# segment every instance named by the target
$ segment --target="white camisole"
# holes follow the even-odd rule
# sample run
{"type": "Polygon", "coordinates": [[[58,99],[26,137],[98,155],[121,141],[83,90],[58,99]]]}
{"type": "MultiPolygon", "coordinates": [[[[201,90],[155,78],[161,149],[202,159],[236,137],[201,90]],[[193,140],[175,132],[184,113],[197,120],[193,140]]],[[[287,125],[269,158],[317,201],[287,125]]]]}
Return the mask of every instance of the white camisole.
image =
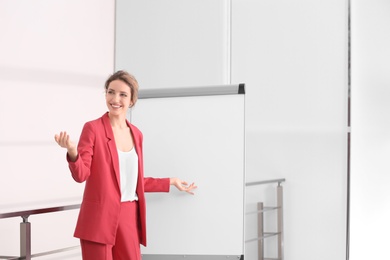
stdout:
{"type": "Polygon", "coordinates": [[[131,151],[125,152],[118,150],[119,162],[120,174],[121,202],[138,200],[138,195],[137,197],[136,191],[138,175],[138,157],[134,147],[133,147],[131,151]]]}

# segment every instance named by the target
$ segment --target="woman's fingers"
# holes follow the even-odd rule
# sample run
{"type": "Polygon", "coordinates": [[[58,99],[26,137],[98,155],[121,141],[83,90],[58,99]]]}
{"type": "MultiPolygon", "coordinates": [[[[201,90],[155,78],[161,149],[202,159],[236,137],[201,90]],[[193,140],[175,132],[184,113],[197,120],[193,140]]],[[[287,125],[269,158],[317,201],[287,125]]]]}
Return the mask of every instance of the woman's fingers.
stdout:
{"type": "Polygon", "coordinates": [[[186,181],[183,181],[178,178],[174,177],[175,178],[170,178],[170,184],[175,186],[178,190],[183,191],[184,191],[193,195],[193,190],[197,188],[193,182],[190,186],[186,181]]]}
{"type": "Polygon", "coordinates": [[[68,134],[67,134],[65,130],[64,132],[60,132],[60,133],[55,135],[55,140],[58,144],[59,145],[64,148],[69,148],[71,145],[70,139],[68,134]]]}
{"type": "Polygon", "coordinates": [[[194,194],[193,190],[197,188],[193,182],[191,185],[184,187],[183,191],[184,191],[193,195],[194,195],[194,194]]]}

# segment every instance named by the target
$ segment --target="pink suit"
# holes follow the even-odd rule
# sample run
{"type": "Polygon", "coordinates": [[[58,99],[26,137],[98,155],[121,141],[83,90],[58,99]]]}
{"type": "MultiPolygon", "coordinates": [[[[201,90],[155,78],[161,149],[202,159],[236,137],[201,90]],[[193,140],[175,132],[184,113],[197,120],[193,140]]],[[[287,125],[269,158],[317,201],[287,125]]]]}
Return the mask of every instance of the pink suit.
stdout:
{"type": "MultiPolygon", "coordinates": [[[[117,150],[113,133],[107,112],[100,118],[86,123],[82,131],[78,145],[78,156],[75,162],[72,162],[67,158],[72,176],[77,182],[82,182],[86,181],[84,193],[79,215],[75,231],[74,236],[81,239],[109,245],[115,245],[116,234],[120,215],[121,201],[119,163],[117,150]]],[[[127,123],[130,128],[138,158],[138,180],[136,192],[138,196],[139,216],[139,239],[140,243],[146,246],[146,209],[144,192],[169,192],[170,185],[169,178],[145,178],[143,170],[143,155],[142,146],[143,136],[139,129],[127,121],[127,123]]]]}

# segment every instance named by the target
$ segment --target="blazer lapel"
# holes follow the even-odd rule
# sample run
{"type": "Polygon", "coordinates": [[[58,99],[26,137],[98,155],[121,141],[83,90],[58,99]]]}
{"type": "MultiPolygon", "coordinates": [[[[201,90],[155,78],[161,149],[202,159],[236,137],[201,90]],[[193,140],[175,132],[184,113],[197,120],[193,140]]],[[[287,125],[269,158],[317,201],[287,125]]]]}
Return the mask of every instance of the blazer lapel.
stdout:
{"type": "Polygon", "coordinates": [[[127,125],[129,126],[131,134],[133,138],[134,146],[136,150],[137,153],[140,152],[140,144],[138,138],[139,140],[139,136],[135,130],[133,125],[127,121],[127,125]]]}
{"type": "Polygon", "coordinates": [[[116,148],[115,140],[112,129],[110,121],[107,112],[102,118],[103,124],[104,126],[107,139],[107,145],[109,149],[111,156],[112,165],[114,170],[119,190],[120,190],[120,180],[119,161],[117,147],[116,148]]]}
{"type": "Polygon", "coordinates": [[[130,128],[133,139],[134,145],[135,148],[138,156],[138,176],[137,193],[140,200],[140,196],[144,193],[143,180],[144,177],[143,172],[143,158],[142,143],[142,139],[139,133],[139,130],[130,123],[127,120],[127,123],[130,128]]]}

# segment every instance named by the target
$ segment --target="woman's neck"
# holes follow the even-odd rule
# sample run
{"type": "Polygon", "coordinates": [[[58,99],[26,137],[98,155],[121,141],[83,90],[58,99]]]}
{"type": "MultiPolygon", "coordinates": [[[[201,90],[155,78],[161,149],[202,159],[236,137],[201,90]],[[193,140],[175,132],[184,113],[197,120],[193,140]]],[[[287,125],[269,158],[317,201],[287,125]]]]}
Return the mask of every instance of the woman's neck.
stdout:
{"type": "Polygon", "coordinates": [[[129,127],[127,125],[125,116],[119,115],[113,115],[109,113],[108,114],[110,121],[111,125],[113,128],[117,128],[121,129],[129,127]]]}

